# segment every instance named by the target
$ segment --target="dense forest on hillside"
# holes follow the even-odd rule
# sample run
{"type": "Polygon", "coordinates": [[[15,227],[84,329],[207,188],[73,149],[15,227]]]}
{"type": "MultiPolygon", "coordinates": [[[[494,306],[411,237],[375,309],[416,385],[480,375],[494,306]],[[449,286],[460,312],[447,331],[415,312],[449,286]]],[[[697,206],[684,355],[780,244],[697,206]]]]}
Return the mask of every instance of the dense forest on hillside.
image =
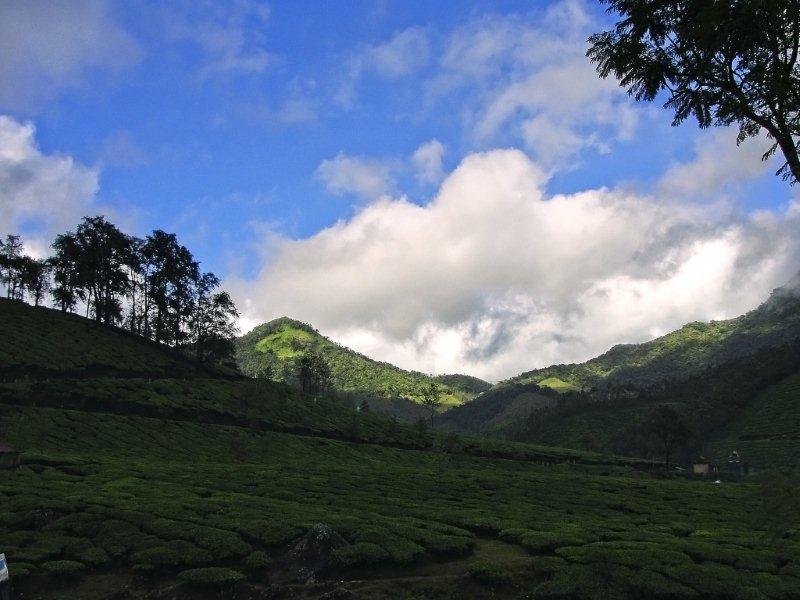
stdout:
{"type": "Polygon", "coordinates": [[[438,402],[445,407],[461,404],[489,389],[491,385],[479,379],[464,375],[445,375],[436,377],[417,372],[407,371],[390,364],[373,360],[338,344],[323,336],[310,325],[287,318],[280,318],[257,327],[236,340],[236,360],[242,372],[252,377],[264,377],[297,385],[298,361],[308,352],[318,353],[331,369],[331,385],[335,391],[350,397],[350,401],[357,405],[366,400],[374,408],[417,417],[422,413],[407,401],[418,402],[422,400],[423,392],[433,384],[438,390],[438,402]]]}

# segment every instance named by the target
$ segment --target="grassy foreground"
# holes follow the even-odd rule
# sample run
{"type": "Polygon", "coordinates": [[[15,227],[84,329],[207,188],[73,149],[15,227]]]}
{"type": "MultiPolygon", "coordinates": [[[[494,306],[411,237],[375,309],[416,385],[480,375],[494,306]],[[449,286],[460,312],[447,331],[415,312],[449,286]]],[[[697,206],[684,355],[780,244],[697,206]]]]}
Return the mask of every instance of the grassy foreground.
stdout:
{"type": "Polygon", "coordinates": [[[792,598],[800,588],[800,540],[792,536],[772,544],[752,523],[761,503],[756,485],[660,480],[619,467],[541,466],[529,461],[484,458],[435,450],[413,450],[225,426],[41,408],[2,407],[0,422],[8,438],[30,449],[25,466],[0,478],[0,540],[20,589],[30,597],[57,598],[96,586],[133,585],[151,589],[154,598],[165,592],[191,597],[206,585],[242,595],[282,581],[284,593],[312,594],[338,586],[366,598],[391,579],[413,577],[407,587],[381,590],[389,597],[460,597],[496,593],[503,597],[615,597],[792,598]],[[332,552],[322,583],[295,588],[286,566],[287,550],[317,523],[330,527],[347,542],[332,552]],[[191,571],[222,566],[226,571],[191,571]],[[211,579],[204,585],[197,572],[211,579]]]}
{"type": "Polygon", "coordinates": [[[800,587],[800,534],[791,527],[776,540],[755,517],[766,512],[762,489],[754,484],[653,478],[643,462],[571,450],[457,436],[405,424],[371,413],[360,413],[332,399],[311,399],[279,383],[252,381],[197,365],[168,350],[139,342],[119,332],[45,310],[0,303],[0,320],[8,326],[0,349],[4,376],[0,386],[0,439],[24,449],[22,468],[0,472],[0,551],[6,554],[19,599],[360,598],[797,598],[800,587]],[[303,553],[321,535],[329,545],[310,558],[303,553]],[[164,377],[175,368],[179,377],[164,377]]]}

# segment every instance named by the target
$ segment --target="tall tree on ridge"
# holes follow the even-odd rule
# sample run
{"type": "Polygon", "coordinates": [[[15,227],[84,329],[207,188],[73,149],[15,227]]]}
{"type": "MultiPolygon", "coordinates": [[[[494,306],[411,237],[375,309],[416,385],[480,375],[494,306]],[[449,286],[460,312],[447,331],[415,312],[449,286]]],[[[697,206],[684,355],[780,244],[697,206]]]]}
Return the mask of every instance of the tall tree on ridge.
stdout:
{"type": "Polygon", "coordinates": [[[298,378],[301,385],[301,389],[305,392],[316,396],[325,392],[331,387],[331,376],[330,367],[322,355],[312,350],[308,350],[303,355],[298,362],[297,369],[298,378]]]}
{"type": "Polygon", "coordinates": [[[587,55],[597,66],[601,77],[614,75],[636,100],[652,101],[664,91],[668,96],[665,107],[675,109],[674,126],[694,115],[702,129],[711,125],[739,125],[739,142],[765,131],[774,144],[763,156],[764,161],[780,149],[785,161],[777,174],[793,183],[800,181],[800,5],[797,0],[601,0],[610,13],[617,13],[621,18],[612,30],[591,35],[587,55]]]}
{"type": "Polygon", "coordinates": [[[34,306],[38,306],[50,288],[50,264],[48,260],[35,259],[24,255],[22,258],[22,283],[25,289],[28,291],[34,302],[34,306]]]}
{"type": "Polygon", "coordinates": [[[54,286],[52,290],[53,300],[63,313],[73,311],[79,300],[86,301],[86,294],[81,286],[80,259],[80,249],[74,234],[66,233],[57,236],[51,247],[56,252],[50,260],[53,276],[54,286]]]}
{"type": "Polygon", "coordinates": [[[148,287],[149,301],[155,314],[154,318],[152,337],[156,342],[165,342],[179,347],[185,341],[186,331],[193,307],[193,282],[199,279],[199,266],[188,249],[178,243],[176,234],[168,234],[161,230],[156,230],[145,240],[142,251],[148,275],[148,287]]]}
{"type": "Polygon", "coordinates": [[[17,292],[21,289],[22,285],[21,277],[22,273],[22,244],[18,235],[14,235],[8,234],[4,242],[0,242],[0,277],[7,287],[7,297],[13,299],[17,297],[17,292]]]}
{"type": "Polygon", "coordinates": [[[203,273],[195,283],[195,289],[196,297],[190,325],[191,340],[195,347],[196,358],[202,361],[221,358],[231,354],[233,350],[233,339],[237,331],[235,320],[239,315],[232,300],[227,292],[212,293],[220,284],[219,279],[212,273],[203,273]]]}
{"type": "Polygon", "coordinates": [[[83,287],[88,291],[87,300],[91,306],[96,321],[114,325],[121,317],[122,306],[120,298],[128,289],[128,278],[125,266],[129,261],[130,247],[128,237],[102,216],[85,217],[76,230],[75,237],[78,248],[80,281],[83,287]]]}

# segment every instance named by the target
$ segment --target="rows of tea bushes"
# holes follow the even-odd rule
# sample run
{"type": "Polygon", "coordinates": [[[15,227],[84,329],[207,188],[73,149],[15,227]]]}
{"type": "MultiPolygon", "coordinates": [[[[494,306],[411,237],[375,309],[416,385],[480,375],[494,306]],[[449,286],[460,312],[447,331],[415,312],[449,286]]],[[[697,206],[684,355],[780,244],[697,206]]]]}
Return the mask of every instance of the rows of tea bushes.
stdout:
{"type": "Polygon", "coordinates": [[[121,329],[101,324],[79,316],[41,307],[35,308],[20,302],[0,298],[0,331],[4,332],[0,346],[0,381],[28,378],[73,376],[80,377],[113,374],[117,376],[235,376],[229,369],[200,364],[190,360],[181,352],[130,334],[121,329]]]}
{"type": "Polygon", "coordinates": [[[800,373],[789,377],[761,392],[742,412],[720,438],[710,444],[708,450],[711,457],[719,462],[724,462],[732,450],[736,450],[752,464],[764,467],[773,467],[794,468],[800,461],[800,413],[797,409],[798,398],[800,398],[800,373]]]}
{"type": "Polygon", "coordinates": [[[96,378],[92,379],[57,379],[0,383],[0,406],[43,407],[84,412],[143,416],[194,423],[208,423],[239,426],[257,431],[270,430],[380,444],[406,448],[442,448],[452,452],[546,462],[569,461],[590,464],[640,465],[640,461],[566,449],[532,445],[487,438],[463,438],[429,429],[424,422],[408,425],[375,413],[357,411],[345,404],[332,399],[315,400],[281,383],[249,380],[229,381],[218,379],[141,379],[96,378]]]}
{"type": "MultiPolygon", "coordinates": [[[[414,450],[226,426],[41,408],[3,407],[0,426],[10,440],[27,448],[25,466],[0,478],[0,543],[17,578],[40,581],[66,572],[78,580],[98,573],[132,571],[148,577],[269,581],[292,543],[317,524],[324,523],[348,542],[331,555],[328,575],[340,578],[393,564],[400,571],[431,560],[448,560],[471,553],[478,539],[488,536],[520,546],[533,556],[533,573],[507,575],[530,579],[538,597],[677,597],[790,597],[800,586],[800,540],[794,532],[777,541],[767,538],[753,523],[760,506],[759,488],[753,485],[653,479],[643,473],[609,474],[566,465],[540,466],[527,461],[496,459],[427,450],[414,450]]],[[[475,577],[489,577],[477,567],[475,577]]]]}

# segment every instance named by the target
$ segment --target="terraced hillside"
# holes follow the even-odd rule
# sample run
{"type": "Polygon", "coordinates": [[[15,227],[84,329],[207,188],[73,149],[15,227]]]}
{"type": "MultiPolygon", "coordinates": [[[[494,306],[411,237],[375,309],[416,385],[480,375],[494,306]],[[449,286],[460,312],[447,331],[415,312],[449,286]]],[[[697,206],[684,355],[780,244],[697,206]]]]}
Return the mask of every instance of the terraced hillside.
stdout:
{"type": "Polygon", "coordinates": [[[422,389],[434,382],[441,388],[441,401],[444,406],[460,405],[492,387],[488,383],[476,378],[464,375],[447,375],[436,377],[417,372],[407,371],[390,364],[376,361],[335,343],[322,335],[309,325],[287,318],[280,318],[258,327],[237,340],[237,363],[244,374],[254,376],[266,371],[273,380],[293,382],[295,378],[296,362],[305,352],[311,350],[321,354],[331,368],[335,390],[370,399],[404,399],[416,402],[420,400],[422,389]]]}
{"type": "MultiPolygon", "coordinates": [[[[0,390],[0,440],[23,449],[23,467],[0,473],[0,551],[5,552],[19,598],[145,599],[318,597],[385,598],[753,598],[789,598],[800,586],[800,536],[794,524],[780,523],[779,544],[766,534],[774,525],[752,519],[769,500],[757,485],[665,480],[648,476],[642,462],[573,451],[449,435],[355,411],[333,401],[309,398],[279,383],[209,377],[151,378],[125,370],[126,378],[50,372],[47,379],[9,370],[0,390]]],[[[94,350],[73,345],[73,360],[87,363],[94,350]]],[[[28,308],[27,321],[54,316],[48,310],[28,308]]],[[[106,359],[114,366],[114,343],[109,343],[106,359]]],[[[49,337],[63,335],[56,320],[49,337]]],[[[108,339],[127,337],[108,328],[108,339]]]]}
{"type": "Polygon", "coordinates": [[[722,464],[735,449],[753,465],[762,468],[776,467],[795,468],[800,462],[800,372],[786,378],[757,395],[753,400],[730,425],[723,434],[708,445],[707,450],[709,457],[722,464]]]}
{"type": "Polygon", "coordinates": [[[128,335],[124,330],[108,327],[73,314],[65,314],[42,307],[36,309],[24,303],[0,298],[0,329],[3,338],[0,347],[0,379],[20,379],[24,376],[49,377],[85,377],[108,376],[114,377],[143,376],[193,376],[236,377],[234,370],[192,362],[180,353],[133,335],[128,335]]]}

